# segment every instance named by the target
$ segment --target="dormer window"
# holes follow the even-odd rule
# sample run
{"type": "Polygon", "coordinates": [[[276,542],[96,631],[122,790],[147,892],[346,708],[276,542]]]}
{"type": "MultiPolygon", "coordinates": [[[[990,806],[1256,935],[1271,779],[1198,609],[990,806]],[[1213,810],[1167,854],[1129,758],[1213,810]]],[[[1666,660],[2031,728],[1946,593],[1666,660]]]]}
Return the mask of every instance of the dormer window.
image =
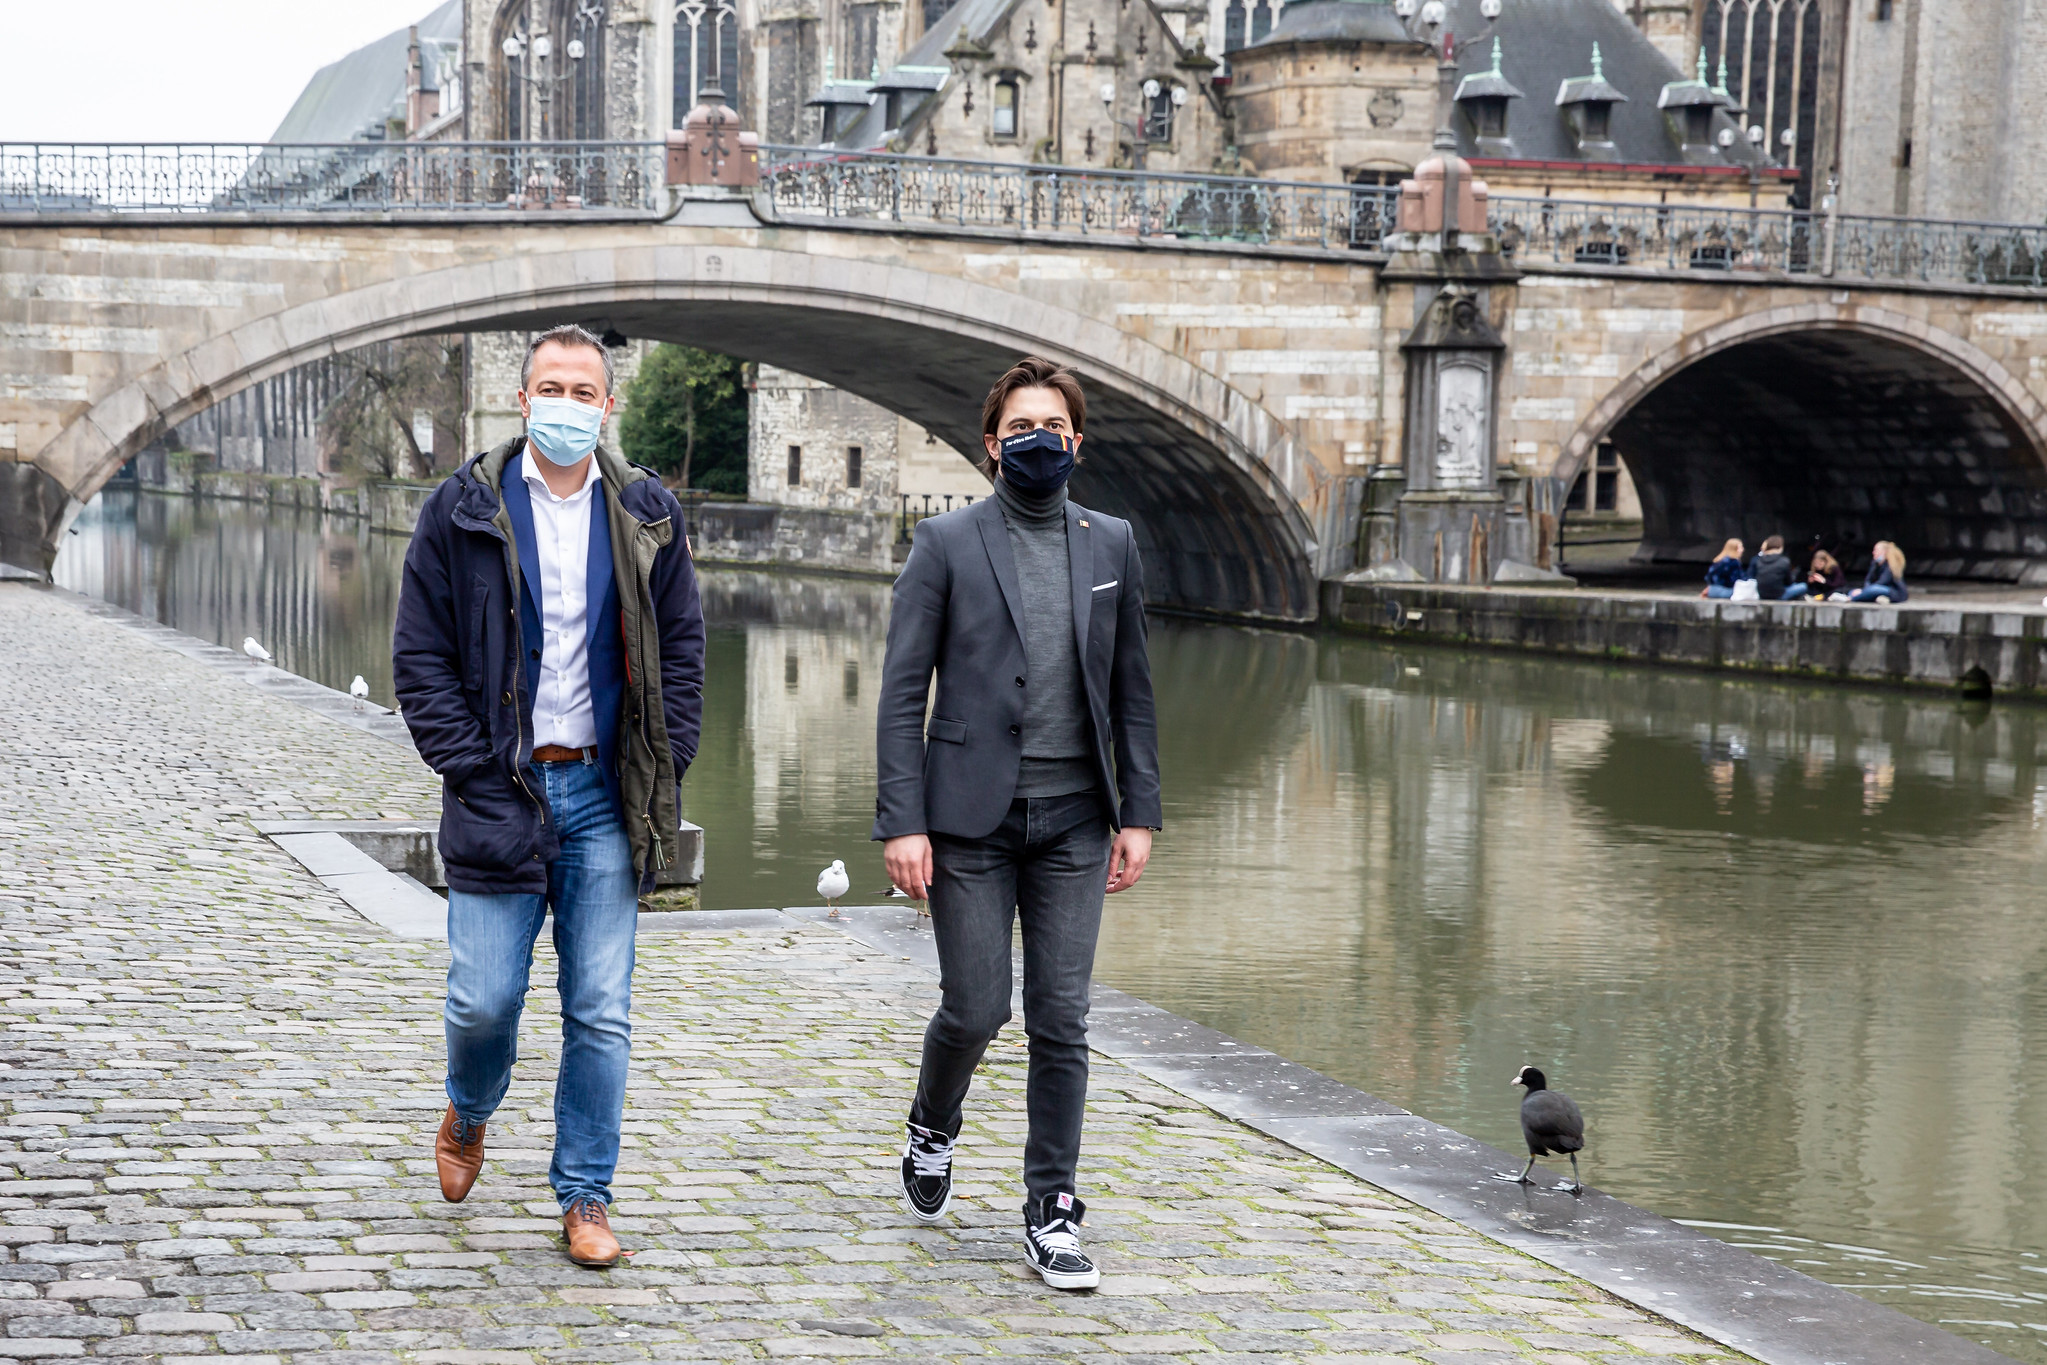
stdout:
{"type": "Polygon", "coordinates": [[[1018,137],[1020,122],[1020,86],[1018,80],[1013,75],[999,78],[994,85],[991,118],[991,130],[994,137],[1008,139],[1018,137]]]}
{"type": "Polygon", "coordinates": [[[1681,159],[1688,164],[1725,164],[1716,143],[1714,126],[1717,114],[1731,101],[1707,82],[1707,56],[1702,45],[1697,60],[1696,75],[1692,80],[1671,82],[1663,86],[1657,105],[1671,121],[1673,135],[1679,140],[1681,159]]]}
{"type": "Polygon", "coordinates": [[[1589,76],[1567,79],[1560,83],[1556,102],[1577,142],[1580,155],[1592,161],[1618,161],[1620,157],[1612,139],[1612,112],[1616,105],[1627,101],[1627,96],[1604,79],[1601,53],[1598,44],[1593,43],[1591,55],[1592,72],[1589,76]]]}
{"type": "Polygon", "coordinates": [[[1522,97],[1522,93],[1505,78],[1502,69],[1502,43],[1496,38],[1493,44],[1491,71],[1466,76],[1460,83],[1455,96],[1456,102],[1465,112],[1476,139],[1478,152],[1485,155],[1512,156],[1514,152],[1508,130],[1508,106],[1510,101],[1522,97]]]}

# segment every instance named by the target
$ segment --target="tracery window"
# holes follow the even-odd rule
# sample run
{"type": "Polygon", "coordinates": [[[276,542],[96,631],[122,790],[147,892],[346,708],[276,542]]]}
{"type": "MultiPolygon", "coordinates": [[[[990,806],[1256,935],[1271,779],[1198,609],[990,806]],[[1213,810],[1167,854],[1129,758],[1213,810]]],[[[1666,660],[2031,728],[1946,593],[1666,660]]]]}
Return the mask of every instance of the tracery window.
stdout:
{"type": "Polygon", "coordinates": [[[740,76],[738,18],[733,0],[678,0],[674,9],[673,64],[673,124],[680,128],[690,110],[698,104],[700,91],[714,84],[724,93],[724,103],[735,108],[743,108],[740,76]]]}

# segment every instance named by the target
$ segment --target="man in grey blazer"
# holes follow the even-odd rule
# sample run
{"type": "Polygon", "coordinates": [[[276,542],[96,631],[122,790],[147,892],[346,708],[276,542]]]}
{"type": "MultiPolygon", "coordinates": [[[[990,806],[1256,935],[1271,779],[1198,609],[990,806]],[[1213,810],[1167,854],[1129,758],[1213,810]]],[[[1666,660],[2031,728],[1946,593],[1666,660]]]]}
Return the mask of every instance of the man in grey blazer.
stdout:
{"type": "Polygon", "coordinates": [[[1054,1288],[1095,1288],[1100,1274],[1076,1237],[1085,1210],[1074,1189],[1088,1074],[1086,1028],[1091,974],[1104,896],[1137,883],[1161,820],[1155,716],[1148,664],[1140,558],[1129,524],[1068,502],[1065,487],[1082,439],[1086,400],[1074,375],[1049,361],[1028,356],[1000,378],[983,406],[984,443],[995,496],[923,522],[895,588],[878,714],[876,825],[892,882],[913,898],[930,900],[942,976],[942,1003],[928,1026],[901,1170],[906,1199],[919,1222],[938,1222],[950,1204],[952,1154],[970,1081],[987,1045],[1010,1016],[1012,923],[1022,920],[1025,1024],[1029,1040],[1024,1238],[1027,1262],[1054,1288]],[[925,718],[933,670],[937,696],[925,718]]]}

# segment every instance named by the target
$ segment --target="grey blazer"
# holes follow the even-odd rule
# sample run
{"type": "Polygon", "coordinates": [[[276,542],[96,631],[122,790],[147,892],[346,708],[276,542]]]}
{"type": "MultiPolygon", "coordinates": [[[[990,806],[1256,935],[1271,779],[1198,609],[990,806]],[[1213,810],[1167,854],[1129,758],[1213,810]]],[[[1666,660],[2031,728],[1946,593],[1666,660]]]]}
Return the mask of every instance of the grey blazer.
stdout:
{"type": "MultiPolygon", "coordinates": [[[[998,501],[992,497],[919,523],[912,552],[895,585],[878,711],[876,841],[919,832],[978,839],[995,831],[1010,807],[1020,771],[1022,715],[1028,682],[1022,631],[1022,599],[1009,536],[998,501]],[[927,726],[925,712],[934,668],[939,678],[927,726]]],[[[1116,825],[1160,826],[1161,814],[1155,714],[1148,661],[1140,558],[1129,523],[1068,503],[1067,518],[1075,626],[1101,789],[1116,825]]]]}

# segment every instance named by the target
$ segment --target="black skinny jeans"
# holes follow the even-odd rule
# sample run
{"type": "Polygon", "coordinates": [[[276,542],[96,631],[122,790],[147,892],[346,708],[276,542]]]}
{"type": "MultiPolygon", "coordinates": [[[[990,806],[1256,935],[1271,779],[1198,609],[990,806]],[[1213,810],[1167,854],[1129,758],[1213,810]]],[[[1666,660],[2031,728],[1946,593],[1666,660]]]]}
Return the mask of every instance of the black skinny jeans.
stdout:
{"type": "Polygon", "coordinates": [[[1029,1040],[1025,1185],[1033,1204],[1051,1192],[1074,1191],[1088,1077],[1086,1030],[1091,976],[1104,897],[1112,832],[1099,795],[1091,791],[1066,796],[1015,799],[1001,825],[985,838],[969,840],[933,834],[934,877],[929,897],[941,972],[942,1000],[925,1033],[919,1085],[909,1120],[956,1137],[961,1127],[963,1099],[986,1047],[1011,1016],[1012,924],[1020,916],[1023,940],[1025,1029],[1029,1040]]]}

